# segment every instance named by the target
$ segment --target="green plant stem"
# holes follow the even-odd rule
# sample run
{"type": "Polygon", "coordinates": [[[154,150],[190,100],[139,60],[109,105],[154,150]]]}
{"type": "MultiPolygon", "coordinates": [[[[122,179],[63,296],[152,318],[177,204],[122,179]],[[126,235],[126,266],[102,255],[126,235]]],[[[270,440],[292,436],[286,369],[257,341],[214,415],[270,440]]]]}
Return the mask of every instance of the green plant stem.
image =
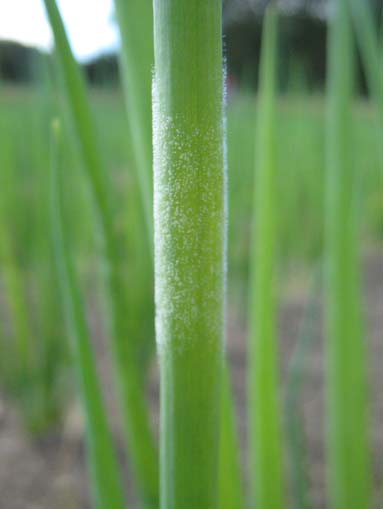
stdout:
{"type": "Polygon", "coordinates": [[[15,340],[15,350],[12,349],[12,360],[17,362],[17,366],[4,366],[4,369],[16,369],[17,373],[13,373],[14,380],[17,380],[18,376],[25,377],[29,368],[30,358],[30,322],[26,297],[26,290],[23,280],[21,270],[17,263],[9,221],[13,216],[13,205],[12,201],[15,197],[13,186],[13,179],[12,164],[14,162],[11,156],[12,145],[11,138],[6,132],[2,125],[0,145],[2,158],[1,187],[3,194],[0,206],[0,263],[3,273],[15,340]]]}
{"type": "Polygon", "coordinates": [[[336,0],[334,16],[330,21],[328,47],[328,78],[327,143],[326,220],[326,313],[327,331],[326,354],[326,399],[328,474],[330,505],[337,509],[371,508],[371,478],[367,426],[367,406],[365,348],[361,322],[360,281],[355,210],[356,173],[352,163],[352,140],[350,127],[352,123],[352,101],[354,89],[354,65],[353,42],[348,0],[336,0]]]}
{"type": "Polygon", "coordinates": [[[280,509],[285,508],[282,451],[281,424],[278,391],[276,332],[275,333],[276,309],[274,292],[276,220],[275,148],[275,112],[277,33],[277,16],[274,7],[269,7],[266,12],[263,29],[257,124],[255,187],[254,201],[254,226],[252,246],[249,319],[250,323],[249,352],[249,390],[251,483],[252,489],[251,507],[280,509]]]}
{"type": "Polygon", "coordinates": [[[222,38],[221,32],[222,16],[221,0],[154,0],[154,35],[155,61],[153,130],[154,134],[154,206],[155,230],[156,333],[161,372],[161,432],[160,457],[161,509],[216,509],[218,500],[219,425],[221,406],[221,375],[223,359],[224,255],[225,178],[224,174],[222,38]]]}
{"type": "Polygon", "coordinates": [[[89,463],[95,507],[102,509],[125,509],[125,505],[117,458],[102,399],[99,381],[85,317],[81,296],[68,250],[62,214],[61,197],[59,181],[59,125],[57,120],[53,125],[52,144],[51,207],[51,232],[52,244],[65,314],[72,341],[72,349],[82,405],[86,424],[86,435],[89,459],[89,463]]]}
{"type": "Polygon", "coordinates": [[[13,360],[17,360],[17,366],[12,367],[17,370],[18,376],[25,377],[29,368],[30,354],[30,330],[25,291],[20,271],[15,262],[12,246],[11,238],[1,216],[0,221],[0,262],[4,273],[4,277],[15,337],[16,349],[13,353],[15,355],[13,360]]]}
{"type": "Polygon", "coordinates": [[[381,130],[383,133],[383,71],[381,50],[379,42],[378,32],[374,23],[371,6],[367,0],[348,0],[350,7],[359,47],[361,52],[366,74],[368,85],[370,92],[376,103],[378,110],[378,119],[381,130]]]}
{"type": "MultiPolygon", "coordinates": [[[[149,238],[149,247],[153,250],[152,223],[152,176],[151,153],[152,149],[151,132],[152,117],[151,112],[151,92],[152,70],[154,56],[152,35],[153,31],[153,23],[152,2],[140,0],[115,0],[116,8],[122,43],[120,58],[125,99],[136,161],[136,166],[149,238]]],[[[220,509],[237,509],[243,506],[241,467],[239,461],[237,433],[234,408],[229,380],[229,367],[224,365],[224,381],[222,391],[222,421],[223,425],[221,438],[220,493],[220,509]]]]}
{"type": "Polygon", "coordinates": [[[321,264],[314,271],[307,301],[289,366],[285,391],[285,423],[290,460],[290,480],[295,509],[309,509],[313,506],[310,494],[310,484],[307,453],[308,446],[305,434],[302,406],[302,395],[306,378],[308,355],[316,338],[316,328],[318,319],[319,299],[321,295],[321,264]]]}
{"type": "Polygon", "coordinates": [[[67,97],[67,103],[85,167],[87,171],[105,249],[108,300],[111,310],[112,348],[124,424],[124,428],[133,467],[143,504],[146,508],[156,507],[158,502],[158,465],[155,443],[150,427],[150,422],[132,338],[126,337],[127,324],[125,320],[126,312],[126,292],[120,272],[119,242],[115,231],[109,183],[103,168],[84,81],[73,56],[55,0],[45,0],[45,5],[54,34],[57,54],[63,78],[63,82],[67,97]]]}
{"type": "MultiPolygon", "coordinates": [[[[136,158],[136,163],[148,232],[149,236],[149,246],[152,247],[152,214],[151,201],[152,197],[151,160],[151,139],[150,135],[151,119],[150,101],[151,93],[151,71],[154,57],[153,52],[153,41],[151,36],[153,28],[151,2],[139,0],[128,1],[116,0],[116,7],[122,42],[121,55],[121,64],[125,98],[136,158]]],[[[234,411],[229,382],[223,384],[222,419],[223,427],[221,436],[220,495],[220,509],[238,508],[243,506],[242,483],[238,452],[234,411]]],[[[226,366],[224,379],[230,377],[226,366]]]]}
{"type": "Polygon", "coordinates": [[[240,459],[240,446],[238,438],[230,376],[228,362],[223,366],[222,383],[221,424],[220,454],[219,471],[219,501],[218,505],[219,509],[241,509],[245,508],[244,491],[240,459]]]}
{"type": "Polygon", "coordinates": [[[120,57],[121,73],[128,118],[133,145],[133,150],[135,158],[135,164],[139,182],[150,247],[153,250],[153,234],[152,151],[151,128],[151,92],[152,70],[154,60],[153,39],[153,23],[152,2],[148,0],[115,0],[116,11],[121,35],[122,44],[120,57]]]}

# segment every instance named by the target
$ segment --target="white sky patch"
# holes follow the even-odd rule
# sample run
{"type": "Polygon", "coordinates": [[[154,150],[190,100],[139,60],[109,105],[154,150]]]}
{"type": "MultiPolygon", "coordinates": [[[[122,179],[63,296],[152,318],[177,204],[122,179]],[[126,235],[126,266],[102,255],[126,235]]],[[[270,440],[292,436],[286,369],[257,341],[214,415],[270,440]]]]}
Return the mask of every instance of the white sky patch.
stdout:
{"type": "MultiPolygon", "coordinates": [[[[82,60],[86,60],[92,56],[115,48],[118,44],[118,34],[112,18],[113,0],[58,0],[60,11],[63,17],[72,47],[77,57],[82,60]]],[[[52,36],[42,0],[0,0],[0,39],[6,39],[18,41],[25,44],[47,49],[52,48],[52,36]]]]}

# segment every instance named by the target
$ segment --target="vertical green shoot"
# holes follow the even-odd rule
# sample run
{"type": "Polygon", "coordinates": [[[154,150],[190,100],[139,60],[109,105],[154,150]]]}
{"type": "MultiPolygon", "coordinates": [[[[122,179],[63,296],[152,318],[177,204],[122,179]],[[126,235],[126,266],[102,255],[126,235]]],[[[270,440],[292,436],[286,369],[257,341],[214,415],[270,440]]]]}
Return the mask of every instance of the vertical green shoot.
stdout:
{"type": "MultiPolygon", "coordinates": [[[[131,0],[127,2],[123,0],[116,0],[116,7],[122,42],[121,55],[121,65],[125,99],[133,143],[133,149],[136,155],[136,163],[148,232],[149,236],[149,245],[152,246],[152,182],[151,149],[152,145],[150,132],[152,120],[150,107],[151,89],[151,71],[154,57],[153,52],[153,22],[152,3],[148,0],[131,0]]],[[[237,509],[243,505],[241,470],[239,459],[238,444],[234,410],[229,379],[229,368],[224,366],[224,381],[222,391],[222,428],[220,452],[220,508],[225,509],[237,509]]]]}
{"type": "MultiPolygon", "coordinates": [[[[152,36],[153,24],[152,3],[148,0],[132,0],[128,2],[121,0],[116,0],[116,7],[122,42],[121,55],[121,65],[125,99],[135,155],[141,193],[149,236],[149,245],[152,246],[152,184],[151,149],[152,145],[150,133],[152,119],[150,110],[151,72],[154,57],[153,52],[153,40],[152,36]]],[[[243,501],[241,471],[236,433],[234,406],[230,388],[228,367],[224,366],[224,382],[222,392],[222,424],[220,463],[220,508],[225,509],[237,509],[243,506],[243,501]]]]}
{"type": "Polygon", "coordinates": [[[8,229],[3,217],[0,216],[0,263],[3,269],[8,302],[11,313],[12,324],[14,331],[16,349],[12,351],[14,356],[12,360],[17,361],[17,365],[13,365],[12,369],[16,369],[15,380],[18,376],[26,378],[29,367],[30,355],[30,329],[25,290],[22,279],[22,275],[16,262],[12,248],[12,239],[8,232],[8,229]]]}
{"type": "Polygon", "coordinates": [[[308,509],[312,507],[312,503],[310,495],[310,482],[308,472],[307,446],[302,411],[302,395],[305,379],[306,361],[316,335],[315,327],[318,316],[318,298],[321,294],[320,289],[320,279],[321,271],[316,268],[313,278],[308,300],[298,334],[295,347],[291,357],[285,391],[285,420],[287,444],[289,449],[290,481],[293,500],[296,509],[308,509]]]}
{"type": "Polygon", "coordinates": [[[26,289],[23,283],[22,274],[15,255],[10,220],[13,216],[12,202],[15,198],[13,186],[14,182],[14,175],[12,166],[13,160],[11,156],[12,145],[11,136],[7,134],[3,125],[0,142],[1,146],[2,166],[0,186],[3,194],[0,205],[0,263],[3,273],[8,302],[15,339],[15,347],[12,351],[10,360],[17,362],[17,366],[10,362],[4,363],[4,370],[9,371],[15,371],[12,375],[16,381],[19,376],[26,377],[30,362],[30,321],[26,296],[26,289]]]}
{"type": "Polygon", "coordinates": [[[224,264],[225,182],[224,170],[222,38],[222,0],[154,0],[155,75],[153,89],[155,261],[156,303],[156,331],[161,373],[161,432],[160,457],[161,509],[218,509],[219,424],[221,411],[221,376],[223,357],[224,264]]]}
{"type": "Polygon", "coordinates": [[[374,22],[370,3],[366,0],[349,0],[350,9],[355,28],[358,44],[361,52],[366,74],[367,80],[371,95],[374,99],[378,108],[380,128],[383,129],[383,71],[381,50],[379,42],[378,32],[374,22]]]}
{"type": "Polygon", "coordinates": [[[67,95],[67,105],[79,146],[86,171],[89,177],[89,182],[105,248],[105,253],[108,299],[111,311],[112,347],[116,370],[115,374],[118,386],[125,432],[134,471],[137,480],[142,501],[147,508],[156,507],[158,500],[158,474],[156,446],[150,427],[150,422],[142,384],[136,357],[133,338],[127,338],[126,309],[126,292],[120,272],[119,242],[114,223],[114,216],[111,205],[110,183],[105,173],[100,154],[83,78],[73,56],[55,0],[45,0],[45,5],[54,34],[57,54],[62,75],[63,85],[67,95]]]}
{"type": "Polygon", "coordinates": [[[86,438],[92,489],[95,506],[99,509],[125,509],[124,498],[117,459],[111,434],[109,428],[99,382],[80,292],[76,280],[65,237],[64,221],[62,215],[61,197],[59,181],[59,125],[57,120],[52,127],[53,132],[52,139],[51,212],[51,237],[62,300],[67,322],[71,337],[74,363],[86,425],[86,438]]]}
{"type": "Polygon", "coordinates": [[[223,366],[222,381],[221,420],[220,456],[219,467],[219,501],[218,505],[219,509],[241,509],[245,508],[244,491],[240,458],[240,447],[237,432],[235,409],[232,392],[228,362],[223,366]]]}
{"type": "Polygon", "coordinates": [[[249,320],[249,407],[250,419],[249,428],[252,496],[251,505],[263,509],[271,508],[278,509],[285,507],[284,490],[281,424],[278,388],[276,330],[276,308],[274,292],[276,224],[275,148],[275,124],[277,32],[277,14],[274,7],[270,6],[266,12],[263,29],[257,123],[255,187],[254,200],[254,225],[252,245],[249,320]]]}
{"type": "Polygon", "coordinates": [[[327,135],[326,228],[326,311],[327,333],[326,356],[326,400],[328,475],[330,506],[338,509],[369,508],[371,503],[371,487],[370,464],[367,430],[367,407],[365,347],[361,324],[360,281],[355,210],[356,173],[352,163],[351,147],[352,101],[354,89],[354,51],[348,0],[336,0],[334,15],[330,20],[328,47],[328,74],[327,135]]]}
{"type": "Polygon", "coordinates": [[[139,180],[144,212],[151,248],[153,231],[152,194],[152,152],[151,129],[151,92],[152,68],[154,59],[153,40],[153,17],[151,0],[115,0],[116,9],[122,43],[120,59],[121,65],[121,74],[127,111],[135,158],[135,165],[139,180]]]}

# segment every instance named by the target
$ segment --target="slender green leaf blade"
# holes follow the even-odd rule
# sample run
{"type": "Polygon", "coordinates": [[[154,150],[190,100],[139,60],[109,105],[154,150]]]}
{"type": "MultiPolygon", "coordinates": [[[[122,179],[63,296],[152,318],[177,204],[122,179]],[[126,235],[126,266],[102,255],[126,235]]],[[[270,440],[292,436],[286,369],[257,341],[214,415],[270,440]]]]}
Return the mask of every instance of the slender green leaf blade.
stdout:
{"type": "Polygon", "coordinates": [[[378,115],[381,130],[383,130],[383,70],[381,50],[376,25],[373,20],[371,5],[367,0],[349,0],[349,3],[359,45],[366,73],[367,80],[371,95],[374,99],[378,109],[378,115]]]}
{"type": "Polygon", "coordinates": [[[257,125],[255,190],[254,199],[254,228],[252,245],[249,320],[250,324],[249,351],[249,391],[251,484],[251,505],[263,509],[270,507],[276,509],[285,507],[283,469],[283,459],[279,391],[277,371],[278,367],[276,336],[276,307],[274,294],[276,219],[275,150],[276,146],[275,133],[276,58],[277,50],[277,15],[274,7],[270,6],[266,12],[263,29],[257,125]]]}
{"type": "Polygon", "coordinates": [[[57,119],[53,127],[52,156],[51,195],[51,237],[64,309],[72,341],[72,347],[74,362],[74,366],[77,376],[82,406],[85,417],[87,443],[92,484],[95,506],[100,509],[122,509],[126,508],[115,449],[109,428],[99,382],[92,348],[85,317],[81,296],[74,272],[67,245],[62,210],[58,170],[59,160],[59,125],[57,119]]]}
{"type": "Polygon", "coordinates": [[[228,363],[223,368],[222,392],[221,425],[220,460],[219,465],[219,501],[218,505],[219,509],[240,509],[245,507],[244,492],[244,487],[240,459],[240,446],[237,433],[236,419],[228,363]]]}
{"type": "Polygon", "coordinates": [[[326,399],[328,475],[330,504],[337,509],[364,508],[371,507],[371,478],[368,439],[368,427],[365,354],[365,342],[361,320],[360,283],[356,214],[355,206],[356,174],[351,155],[352,100],[354,91],[354,63],[352,31],[348,0],[336,0],[334,14],[330,21],[328,47],[328,69],[327,140],[326,211],[326,263],[325,267],[327,340],[326,345],[326,399]]]}
{"type": "Polygon", "coordinates": [[[156,302],[157,311],[156,332],[161,371],[161,436],[160,453],[161,509],[216,509],[218,503],[219,425],[221,410],[221,375],[223,359],[224,263],[225,184],[224,169],[222,39],[222,6],[220,0],[154,0],[154,31],[155,61],[153,130],[156,302]]]}
{"type": "Polygon", "coordinates": [[[158,464],[156,447],[150,424],[149,416],[134,346],[133,338],[127,338],[126,310],[127,306],[126,290],[120,273],[121,267],[118,236],[115,228],[113,211],[111,205],[110,183],[103,166],[86,91],[85,83],[72,53],[61,17],[55,0],[44,0],[48,16],[54,33],[56,48],[63,80],[63,86],[67,96],[67,103],[89,181],[105,247],[105,254],[108,301],[110,308],[112,336],[112,347],[114,358],[115,372],[124,422],[124,429],[132,462],[142,501],[145,507],[156,507],[158,499],[158,464]]]}
{"type": "Polygon", "coordinates": [[[124,90],[124,94],[136,163],[136,169],[138,176],[150,246],[153,247],[152,169],[151,110],[151,93],[152,71],[154,60],[153,37],[153,16],[151,0],[115,0],[116,9],[122,44],[120,57],[121,75],[124,90]]]}

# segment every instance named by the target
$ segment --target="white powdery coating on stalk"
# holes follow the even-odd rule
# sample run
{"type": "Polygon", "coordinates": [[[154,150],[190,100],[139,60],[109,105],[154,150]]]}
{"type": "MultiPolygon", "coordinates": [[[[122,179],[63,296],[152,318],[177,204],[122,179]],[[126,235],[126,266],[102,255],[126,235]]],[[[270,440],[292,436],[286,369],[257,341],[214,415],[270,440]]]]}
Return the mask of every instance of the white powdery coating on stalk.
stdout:
{"type": "Polygon", "coordinates": [[[163,114],[158,98],[158,92],[155,79],[153,79],[153,120],[155,264],[156,338],[159,352],[170,344],[179,351],[200,340],[213,347],[219,346],[223,331],[224,286],[226,199],[224,195],[226,178],[224,174],[223,115],[219,122],[200,118],[197,125],[192,126],[181,115],[176,118],[171,118],[163,114]]]}

